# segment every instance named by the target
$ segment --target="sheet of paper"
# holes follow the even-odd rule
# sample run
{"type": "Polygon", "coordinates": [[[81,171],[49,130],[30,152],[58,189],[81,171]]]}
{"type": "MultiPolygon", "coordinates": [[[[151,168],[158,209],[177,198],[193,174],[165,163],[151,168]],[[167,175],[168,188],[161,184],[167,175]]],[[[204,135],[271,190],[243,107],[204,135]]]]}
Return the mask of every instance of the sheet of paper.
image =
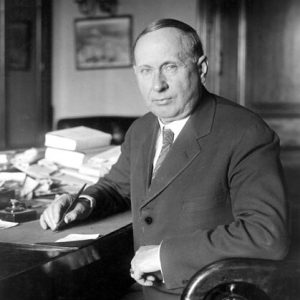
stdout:
{"type": "Polygon", "coordinates": [[[57,240],[55,241],[58,242],[63,242],[80,241],[87,240],[96,239],[98,238],[100,234],[70,234],[65,237],[57,240]]]}
{"type": "Polygon", "coordinates": [[[15,222],[11,222],[2,220],[0,218],[0,229],[4,229],[16,226],[20,223],[15,222]]]}
{"type": "Polygon", "coordinates": [[[25,178],[26,178],[26,174],[25,174],[21,172],[0,172],[0,180],[3,181],[11,181],[24,182],[25,178]]]}

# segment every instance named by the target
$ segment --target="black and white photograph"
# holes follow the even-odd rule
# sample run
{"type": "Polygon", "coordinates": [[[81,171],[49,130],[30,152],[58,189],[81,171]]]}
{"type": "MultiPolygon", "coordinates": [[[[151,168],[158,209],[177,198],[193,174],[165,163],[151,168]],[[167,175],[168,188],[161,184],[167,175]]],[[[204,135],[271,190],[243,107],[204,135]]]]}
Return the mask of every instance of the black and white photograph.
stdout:
{"type": "Polygon", "coordinates": [[[87,69],[110,68],[115,67],[127,67],[131,65],[131,57],[130,53],[131,49],[131,16],[125,16],[123,17],[113,17],[89,19],[77,20],[75,22],[75,39],[76,47],[75,51],[77,68],[82,70],[87,69]]]}
{"type": "Polygon", "coordinates": [[[300,0],[29,0],[0,0],[0,300],[300,300],[300,0]]]}

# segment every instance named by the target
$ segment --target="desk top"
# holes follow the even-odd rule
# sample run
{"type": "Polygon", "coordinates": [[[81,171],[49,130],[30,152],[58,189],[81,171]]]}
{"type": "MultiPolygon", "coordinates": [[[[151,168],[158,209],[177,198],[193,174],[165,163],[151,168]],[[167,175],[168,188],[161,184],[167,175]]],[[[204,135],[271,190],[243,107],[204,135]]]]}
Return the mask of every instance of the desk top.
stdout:
{"type": "Polygon", "coordinates": [[[126,212],[95,222],[79,224],[56,233],[42,230],[37,221],[20,224],[19,226],[1,231],[0,241],[6,245],[0,243],[0,299],[12,300],[21,299],[119,299],[120,293],[125,284],[129,283],[130,279],[129,272],[130,262],[133,256],[133,244],[130,212],[126,212]],[[71,233],[98,233],[103,236],[76,250],[65,251],[38,251],[33,248],[29,249],[18,247],[18,244],[41,242],[48,242],[65,236],[71,233]]]}
{"type": "Polygon", "coordinates": [[[76,233],[77,234],[100,234],[101,236],[106,235],[123,227],[131,223],[131,213],[128,211],[100,220],[96,221],[92,221],[82,222],[76,224],[72,224],[68,227],[66,227],[56,233],[50,230],[43,230],[40,225],[38,220],[33,221],[29,222],[21,223],[17,226],[2,230],[0,237],[0,247],[2,242],[3,243],[27,244],[29,245],[37,243],[52,243],[61,238],[65,237],[70,234],[76,233]]]}

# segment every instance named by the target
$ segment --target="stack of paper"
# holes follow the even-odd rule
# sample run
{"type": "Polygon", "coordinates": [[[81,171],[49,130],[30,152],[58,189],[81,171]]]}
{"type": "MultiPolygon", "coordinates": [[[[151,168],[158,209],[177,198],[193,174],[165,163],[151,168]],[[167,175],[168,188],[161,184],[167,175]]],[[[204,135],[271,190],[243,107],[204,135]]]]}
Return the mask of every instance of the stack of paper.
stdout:
{"type": "Polygon", "coordinates": [[[45,159],[58,164],[62,166],[77,169],[79,169],[85,160],[101,152],[106,149],[108,148],[106,147],[102,147],[90,149],[88,149],[84,151],[72,151],[56,148],[52,148],[48,147],[45,152],[45,159]]]}
{"type": "Polygon", "coordinates": [[[85,174],[94,176],[99,177],[103,176],[107,173],[108,173],[112,166],[118,159],[121,153],[121,146],[114,146],[109,149],[100,153],[90,157],[87,161],[85,161],[79,169],[79,172],[85,174]]]}
{"type": "Polygon", "coordinates": [[[95,148],[106,146],[111,143],[112,135],[99,130],[83,126],[75,127],[53,131],[46,133],[45,138],[45,146],[48,147],[57,148],[67,150],[76,151],[80,151],[95,148]]]}
{"type": "Polygon", "coordinates": [[[78,126],[70,128],[58,130],[46,133],[45,138],[45,147],[46,145],[45,159],[56,163],[62,166],[78,169],[87,158],[103,151],[106,147],[110,145],[112,139],[112,135],[99,130],[83,126],[78,126]]]}

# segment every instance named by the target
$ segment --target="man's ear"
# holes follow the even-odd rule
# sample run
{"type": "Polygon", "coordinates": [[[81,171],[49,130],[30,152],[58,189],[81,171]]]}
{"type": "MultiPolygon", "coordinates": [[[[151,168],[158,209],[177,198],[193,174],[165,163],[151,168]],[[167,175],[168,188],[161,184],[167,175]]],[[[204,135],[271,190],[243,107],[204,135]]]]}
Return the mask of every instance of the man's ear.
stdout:
{"type": "Polygon", "coordinates": [[[206,76],[208,71],[208,61],[206,56],[204,55],[203,55],[198,59],[197,64],[198,68],[202,84],[204,84],[206,80],[206,76]]]}

